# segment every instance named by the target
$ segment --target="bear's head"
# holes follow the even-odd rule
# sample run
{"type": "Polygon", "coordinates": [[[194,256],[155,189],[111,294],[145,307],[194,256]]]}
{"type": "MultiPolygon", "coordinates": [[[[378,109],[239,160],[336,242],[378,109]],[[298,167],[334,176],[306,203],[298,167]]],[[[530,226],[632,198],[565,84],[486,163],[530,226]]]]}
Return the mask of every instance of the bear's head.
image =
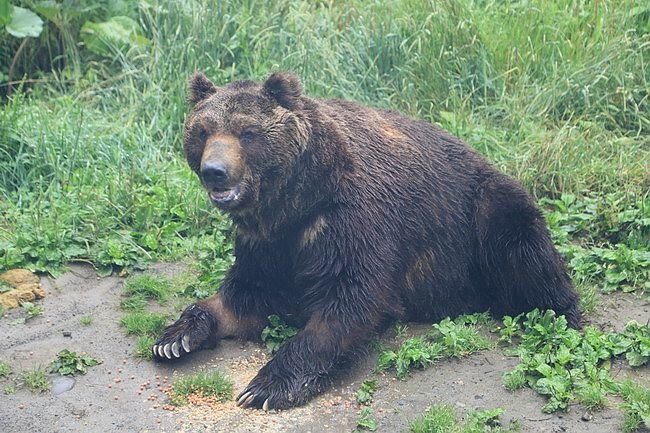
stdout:
{"type": "Polygon", "coordinates": [[[245,213],[258,204],[260,197],[270,197],[273,191],[281,190],[290,179],[300,157],[306,149],[310,135],[310,125],[302,111],[305,100],[300,82],[295,75],[287,73],[274,73],[261,85],[252,81],[235,81],[224,87],[217,87],[201,72],[190,77],[188,88],[188,100],[191,110],[185,122],[184,149],[188,163],[201,180],[215,206],[234,214],[245,213]]]}

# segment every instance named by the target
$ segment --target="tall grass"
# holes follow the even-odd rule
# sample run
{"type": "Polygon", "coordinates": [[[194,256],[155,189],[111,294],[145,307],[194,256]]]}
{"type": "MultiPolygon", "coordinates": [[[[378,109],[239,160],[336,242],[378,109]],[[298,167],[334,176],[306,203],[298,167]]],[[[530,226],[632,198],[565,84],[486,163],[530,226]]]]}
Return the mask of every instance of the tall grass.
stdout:
{"type": "MultiPolygon", "coordinates": [[[[218,243],[226,244],[227,222],[207,205],[196,180],[185,166],[180,148],[186,77],[196,70],[204,70],[217,84],[243,77],[261,79],[272,70],[292,70],[300,74],[310,95],[354,99],[436,122],[463,138],[506,171],[518,177],[536,196],[558,196],[562,193],[625,191],[632,196],[647,195],[650,121],[648,66],[650,51],[650,6],[640,0],[502,2],[497,0],[297,1],[281,0],[274,2],[255,0],[165,2],[153,0],[121,12],[137,20],[151,43],[147,50],[115,50],[114,59],[101,59],[68,42],[78,38],[79,19],[57,29],[66,48],[58,52],[44,39],[31,43],[33,50],[47,44],[53,52],[50,67],[39,72],[36,80],[17,90],[0,106],[0,268],[23,265],[50,271],[72,259],[88,259],[106,269],[111,265],[129,266],[161,256],[186,254],[197,248],[196,234],[211,234],[218,243]]],[[[93,20],[110,16],[110,7],[93,9],[93,20]]],[[[9,58],[7,44],[0,58],[9,58]]]]}

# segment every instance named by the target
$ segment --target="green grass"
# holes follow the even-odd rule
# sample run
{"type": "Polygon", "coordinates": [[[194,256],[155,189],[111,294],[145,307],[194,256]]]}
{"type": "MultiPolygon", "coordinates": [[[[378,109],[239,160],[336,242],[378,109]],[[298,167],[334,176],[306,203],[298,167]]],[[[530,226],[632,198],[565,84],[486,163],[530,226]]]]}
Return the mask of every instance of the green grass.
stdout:
{"type": "Polygon", "coordinates": [[[516,432],[520,430],[519,424],[515,422],[507,427],[501,427],[499,419],[504,410],[499,408],[488,410],[470,411],[465,418],[464,422],[461,421],[453,407],[448,405],[435,405],[430,408],[421,416],[417,419],[411,422],[409,432],[412,433],[469,433],[488,432],[499,433],[516,432]]]}
{"type": "Polygon", "coordinates": [[[624,412],[624,424],[622,429],[625,433],[635,431],[643,427],[646,430],[650,430],[650,390],[642,387],[629,380],[626,380],[617,385],[617,392],[623,397],[624,401],[621,406],[624,412]]]}
{"type": "Polygon", "coordinates": [[[93,317],[90,315],[84,315],[79,320],[81,325],[86,327],[91,325],[93,321],[93,317]]]}
{"type": "Polygon", "coordinates": [[[26,387],[31,391],[43,393],[49,391],[50,387],[50,383],[45,371],[42,369],[33,370],[25,371],[20,374],[19,381],[26,387]]]}
{"type": "Polygon", "coordinates": [[[128,296],[135,296],[147,299],[154,299],[162,303],[168,300],[173,291],[173,287],[169,279],[166,278],[145,274],[130,277],[126,281],[124,287],[125,294],[128,296]]]}
{"type": "MultiPolygon", "coordinates": [[[[68,260],[92,260],[103,274],[115,267],[140,267],[155,259],[207,255],[217,258],[205,280],[219,281],[231,260],[230,223],[208,204],[197,180],[185,165],[180,149],[186,77],[196,70],[203,70],[220,85],[235,78],[261,78],[277,68],[299,72],[310,94],[354,99],[376,106],[392,108],[439,124],[460,136],[510,174],[517,176],[536,196],[557,198],[563,193],[575,194],[624,192],[630,200],[643,199],[650,183],[644,163],[650,156],[647,138],[650,127],[648,92],[647,6],[637,0],[570,1],[533,2],[537,7],[517,7],[517,3],[467,0],[374,2],[333,2],[233,0],[212,4],[196,1],[181,3],[157,2],[117,7],[105,1],[82,13],[71,7],[61,11],[59,21],[67,24],[43,35],[18,52],[19,41],[1,34],[0,65],[16,64],[11,77],[32,80],[16,88],[0,110],[0,269],[23,266],[57,273],[68,260]],[[123,14],[142,24],[142,33],[151,43],[143,50],[115,47],[111,59],[93,52],[78,41],[79,30],[86,20],[100,21],[123,14]],[[205,38],[206,28],[219,30],[205,38]]],[[[195,287],[200,298],[216,285],[195,287]]],[[[10,73],[0,69],[0,81],[10,73]]]]}
{"type": "Polygon", "coordinates": [[[224,402],[232,398],[232,381],[217,371],[201,372],[194,375],[190,375],[182,377],[175,381],[172,385],[169,397],[172,404],[179,406],[187,404],[189,395],[195,394],[204,397],[212,397],[220,402],[224,402]]]}
{"type": "Polygon", "coordinates": [[[127,334],[131,334],[141,336],[147,335],[152,336],[158,335],[165,327],[167,320],[166,315],[157,313],[152,313],[136,311],[127,314],[123,316],[120,323],[125,329],[127,334]]]}
{"type": "Polygon", "coordinates": [[[444,358],[455,357],[459,358],[481,350],[487,349],[493,346],[492,342],[480,333],[479,326],[487,324],[489,320],[487,314],[474,314],[461,316],[453,320],[447,318],[434,325],[432,331],[427,335],[414,337],[407,339],[395,350],[383,350],[379,355],[376,368],[379,371],[394,368],[398,378],[403,379],[407,377],[412,368],[426,368],[444,358]]]}
{"type": "Polygon", "coordinates": [[[152,347],[156,340],[153,336],[149,335],[142,335],[138,337],[138,338],[134,352],[136,357],[143,359],[152,359],[152,347]]]}

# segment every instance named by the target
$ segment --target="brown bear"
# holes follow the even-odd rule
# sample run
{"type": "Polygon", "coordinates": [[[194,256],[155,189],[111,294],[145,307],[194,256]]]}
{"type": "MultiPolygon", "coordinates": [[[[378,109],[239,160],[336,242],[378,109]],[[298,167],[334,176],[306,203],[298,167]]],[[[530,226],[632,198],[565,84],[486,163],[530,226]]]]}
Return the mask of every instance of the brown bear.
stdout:
{"type": "Polygon", "coordinates": [[[372,109],[353,102],[306,97],[295,74],[275,72],[262,85],[252,81],[236,81],[218,88],[200,72],[190,79],[188,100],[191,110],[185,122],[184,148],[189,165],[200,178],[213,204],[229,214],[236,226],[235,261],[216,295],[188,307],[151,348],[157,360],[175,359],[204,348],[213,348],[221,337],[258,338],[270,315],[277,313],[298,323],[302,330],[283,345],[237,398],[238,406],[281,409],[303,404],[327,387],[332,372],[361,349],[370,338],[394,320],[437,321],[447,316],[490,310],[495,316],[520,314],[538,307],[565,315],[571,327],[579,326],[578,298],[534,200],[517,181],[499,172],[466,144],[429,123],[408,118],[392,111],[372,109]]]}

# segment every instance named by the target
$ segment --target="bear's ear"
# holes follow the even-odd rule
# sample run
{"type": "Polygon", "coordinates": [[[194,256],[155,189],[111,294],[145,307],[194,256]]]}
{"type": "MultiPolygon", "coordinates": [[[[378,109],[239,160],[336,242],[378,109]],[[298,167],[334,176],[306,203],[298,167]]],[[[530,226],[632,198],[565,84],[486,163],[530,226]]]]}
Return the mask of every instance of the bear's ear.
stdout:
{"type": "Polygon", "coordinates": [[[197,72],[189,79],[188,86],[188,103],[192,108],[199,102],[209,97],[217,92],[217,87],[201,72],[197,72]]]}
{"type": "Polygon", "coordinates": [[[289,110],[293,110],[298,108],[301,106],[302,86],[298,77],[291,73],[283,72],[285,73],[275,73],[269,76],[269,78],[263,83],[263,92],[269,97],[275,100],[281,106],[289,110]]]}

